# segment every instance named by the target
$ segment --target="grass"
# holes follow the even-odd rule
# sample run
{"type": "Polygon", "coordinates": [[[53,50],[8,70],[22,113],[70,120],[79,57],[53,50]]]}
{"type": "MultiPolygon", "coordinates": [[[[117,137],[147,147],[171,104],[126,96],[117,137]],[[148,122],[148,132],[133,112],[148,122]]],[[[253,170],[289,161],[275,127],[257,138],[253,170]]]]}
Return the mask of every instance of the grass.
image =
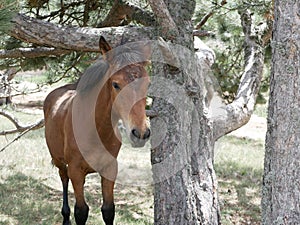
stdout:
{"type": "MultiPolygon", "coordinates": [[[[45,143],[43,129],[41,129],[27,134],[4,151],[0,153],[0,225],[61,224],[62,220],[60,212],[62,202],[61,193],[61,185],[57,171],[51,164],[51,159],[45,143]]],[[[263,163],[264,145],[263,141],[255,141],[247,139],[241,139],[230,136],[226,136],[218,141],[215,148],[215,167],[219,183],[219,192],[222,215],[222,224],[226,225],[239,224],[249,224],[253,225],[260,224],[260,191],[263,163]]],[[[121,174],[115,189],[116,215],[116,225],[148,225],[153,224],[153,206],[151,178],[150,152],[147,147],[142,149],[131,149],[126,142],[120,153],[119,162],[125,168],[121,174]]],[[[88,224],[98,224],[103,225],[100,208],[102,200],[101,196],[100,177],[96,174],[87,176],[86,187],[86,198],[90,208],[88,224]]],[[[33,122],[41,118],[40,114],[33,115],[22,112],[12,112],[18,117],[20,121],[33,122]]],[[[1,117],[0,129],[12,128],[10,122],[1,117]]],[[[13,136],[0,137],[0,147],[4,146],[13,136]]],[[[73,213],[74,198],[70,187],[70,206],[73,213]]],[[[74,219],[72,213],[72,221],[75,225],[74,219]]]]}
{"type": "MultiPolygon", "coordinates": [[[[6,225],[10,224],[14,225],[51,224],[61,224],[62,220],[60,212],[62,204],[61,183],[56,168],[52,167],[50,155],[47,149],[44,137],[44,131],[42,130],[31,131],[4,151],[0,153],[0,225],[6,225]]],[[[117,180],[115,191],[116,213],[116,224],[122,225],[131,225],[135,224],[144,225],[148,225],[153,224],[153,213],[152,186],[145,182],[141,187],[136,183],[128,182],[127,174],[123,174],[123,179],[117,180]]],[[[125,144],[120,155],[120,163],[131,169],[130,176],[132,176],[140,182],[145,181],[148,169],[150,168],[150,153],[147,148],[131,151],[128,144],[125,144]],[[139,171],[134,173],[131,171],[139,171]]],[[[100,180],[98,174],[92,174],[87,176],[85,192],[87,201],[90,207],[90,211],[87,225],[92,225],[97,224],[104,225],[102,218],[100,209],[102,202],[100,180]]],[[[13,112],[17,118],[25,123],[33,122],[39,119],[42,115],[31,115],[20,112],[13,112]]],[[[9,128],[13,128],[9,121],[1,117],[0,130],[9,128]]],[[[6,145],[14,136],[0,137],[0,147],[6,145]]],[[[75,202],[71,185],[70,186],[70,203],[71,211],[73,212],[73,206],[75,202]]],[[[72,213],[71,220],[75,225],[75,223],[72,213]]]]}
{"type": "Polygon", "coordinates": [[[256,114],[258,116],[262,117],[267,118],[267,104],[257,104],[255,107],[254,114],[256,114]]]}
{"type": "Polygon", "coordinates": [[[261,184],[263,169],[264,145],[263,140],[255,141],[247,139],[241,139],[229,136],[226,136],[219,140],[216,146],[215,154],[215,168],[219,183],[219,193],[221,205],[222,225],[245,224],[257,225],[260,224],[260,214],[261,184]]]}
{"type": "Polygon", "coordinates": [[[22,73],[17,75],[14,79],[17,83],[28,82],[38,84],[44,84],[48,82],[48,78],[45,72],[43,71],[34,71],[33,73],[29,71],[28,72],[22,73]]]}

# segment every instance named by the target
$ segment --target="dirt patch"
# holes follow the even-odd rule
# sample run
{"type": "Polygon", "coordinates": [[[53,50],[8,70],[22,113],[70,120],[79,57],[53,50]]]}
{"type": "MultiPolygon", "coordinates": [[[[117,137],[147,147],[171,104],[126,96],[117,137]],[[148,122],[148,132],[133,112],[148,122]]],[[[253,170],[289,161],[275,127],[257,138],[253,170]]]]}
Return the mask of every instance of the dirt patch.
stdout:
{"type": "Polygon", "coordinates": [[[241,138],[247,138],[255,140],[264,140],[265,138],[266,133],[267,129],[267,122],[266,118],[260,117],[254,114],[253,114],[250,119],[248,123],[240,128],[230,133],[229,135],[235,136],[241,138]]]}

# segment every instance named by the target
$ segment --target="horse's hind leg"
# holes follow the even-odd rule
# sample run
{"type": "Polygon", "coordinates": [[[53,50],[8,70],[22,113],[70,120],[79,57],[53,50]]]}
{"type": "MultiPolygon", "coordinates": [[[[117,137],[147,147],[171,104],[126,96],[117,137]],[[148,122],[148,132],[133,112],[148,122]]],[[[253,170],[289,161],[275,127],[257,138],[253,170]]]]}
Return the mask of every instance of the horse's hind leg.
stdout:
{"type": "Polygon", "coordinates": [[[114,182],[111,181],[103,177],[101,177],[102,192],[103,198],[103,204],[101,208],[102,214],[103,219],[106,225],[113,225],[113,223],[115,215],[115,209],[113,193],[114,186],[114,182]]]}
{"type": "Polygon", "coordinates": [[[59,174],[62,182],[63,188],[63,204],[61,212],[63,216],[63,225],[70,225],[70,208],[68,202],[68,187],[69,179],[66,165],[61,163],[55,163],[54,161],[54,163],[59,169],[59,174]]]}

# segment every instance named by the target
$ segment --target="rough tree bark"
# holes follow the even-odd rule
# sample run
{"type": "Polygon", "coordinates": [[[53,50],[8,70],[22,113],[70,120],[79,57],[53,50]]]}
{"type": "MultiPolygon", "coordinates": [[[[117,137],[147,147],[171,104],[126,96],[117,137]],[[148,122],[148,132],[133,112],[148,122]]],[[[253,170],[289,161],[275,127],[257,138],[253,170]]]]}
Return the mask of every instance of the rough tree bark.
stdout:
{"type": "Polygon", "coordinates": [[[273,49],[269,107],[268,118],[268,127],[266,139],[266,147],[262,199],[262,224],[266,225],[275,224],[280,224],[284,225],[291,224],[299,224],[300,220],[300,132],[300,73],[299,69],[300,61],[300,57],[299,53],[300,47],[300,38],[299,34],[300,26],[300,5],[299,1],[281,1],[277,0],[275,3],[275,16],[272,45],[273,49]]]}
{"type": "MultiPolygon", "coordinates": [[[[164,78],[168,81],[159,89],[169,89],[166,96],[158,98],[154,98],[153,105],[153,109],[158,112],[158,117],[152,119],[151,127],[153,127],[153,133],[159,133],[161,129],[160,124],[164,122],[167,130],[164,139],[157,147],[153,147],[151,151],[151,156],[155,186],[154,191],[154,224],[158,225],[209,224],[220,224],[220,218],[217,194],[217,182],[214,171],[212,161],[212,139],[211,124],[204,113],[204,97],[201,91],[189,96],[186,88],[193,85],[193,81],[188,73],[198,73],[197,69],[193,71],[192,69],[185,73],[184,70],[189,64],[191,57],[182,52],[177,61],[181,64],[178,68],[174,68],[174,64],[167,67],[158,63],[153,65],[153,74],[164,78]],[[190,104],[194,104],[194,109],[190,104]]],[[[164,16],[158,15],[159,28],[157,27],[159,34],[168,41],[193,51],[193,42],[191,18],[194,11],[195,1],[189,1],[172,0],[163,2],[168,7],[163,10],[168,11],[164,16]],[[172,23],[172,27],[167,25],[172,23]],[[174,37],[174,33],[179,33],[175,36],[174,37]]],[[[149,2],[154,12],[160,11],[161,4],[149,2]]],[[[200,88],[202,81],[196,82],[197,88],[200,88]]],[[[170,49],[174,48],[170,45],[170,49]]]]}
{"type": "MultiPolygon", "coordinates": [[[[164,78],[169,82],[158,81],[162,84],[158,89],[166,91],[166,96],[154,97],[153,108],[159,116],[151,120],[152,133],[159,133],[163,129],[167,130],[161,144],[152,148],[151,153],[155,186],[154,193],[154,224],[159,225],[168,225],[220,224],[220,214],[217,193],[217,181],[213,166],[213,148],[216,140],[227,133],[240,127],[248,121],[253,111],[255,102],[261,81],[264,56],[262,37],[268,34],[267,29],[258,30],[254,34],[250,12],[240,13],[245,36],[245,69],[235,101],[223,109],[223,114],[212,119],[207,112],[206,93],[202,90],[205,86],[204,81],[207,74],[203,74],[203,63],[190,68],[188,63],[199,63],[192,61],[190,56],[183,51],[177,52],[178,60],[173,60],[174,54],[167,54],[166,61],[177,61],[167,67],[159,63],[153,64],[153,74],[164,78]]],[[[192,50],[192,27],[190,22],[195,1],[170,0],[165,2],[169,11],[170,18],[166,17],[157,19],[159,23],[158,31],[169,43],[176,44],[192,50]],[[174,21],[176,28],[167,25],[167,21],[174,21]],[[174,39],[173,33],[177,28],[178,34],[174,39]]],[[[154,4],[150,4],[154,11],[159,10],[159,4],[154,4]]],[[[165,49],[173,49],[171,45],[165,49]]]]}

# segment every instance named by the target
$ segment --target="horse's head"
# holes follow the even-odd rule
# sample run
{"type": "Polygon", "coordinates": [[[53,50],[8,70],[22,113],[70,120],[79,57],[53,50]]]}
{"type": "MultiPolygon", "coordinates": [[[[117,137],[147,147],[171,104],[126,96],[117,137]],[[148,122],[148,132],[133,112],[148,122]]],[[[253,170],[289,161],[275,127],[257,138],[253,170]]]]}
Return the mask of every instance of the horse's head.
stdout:
{"type": "Polygon", "coordinates": [[[104,38],[100,38],[99,45],[102,52],[103,56],[108,62],[113,71],[110,77],[107,82],[111,93],[111,99],[113,103],[112,112],[112,116],[121,119],[126,128],[126,132],[130,140],[133,147],[143,147],[150,136],[150,130],[147,121],[145,108],[146,106],[146,97],[148,88],[150,81],[149,76],[145,68],[146,62],[140,59],[145,59],[149,57],[149,48],[144,46],[134,46],[134,51],[130,47],[118,47],[118,50],[114,51],[115,49],[110,52],[111,48],[104,38]],[[115,73],[114,71],[114,70],[118,64],[116,71],[115,73]],[[130,62],[129,58],[132,58],[130,62]]]}

